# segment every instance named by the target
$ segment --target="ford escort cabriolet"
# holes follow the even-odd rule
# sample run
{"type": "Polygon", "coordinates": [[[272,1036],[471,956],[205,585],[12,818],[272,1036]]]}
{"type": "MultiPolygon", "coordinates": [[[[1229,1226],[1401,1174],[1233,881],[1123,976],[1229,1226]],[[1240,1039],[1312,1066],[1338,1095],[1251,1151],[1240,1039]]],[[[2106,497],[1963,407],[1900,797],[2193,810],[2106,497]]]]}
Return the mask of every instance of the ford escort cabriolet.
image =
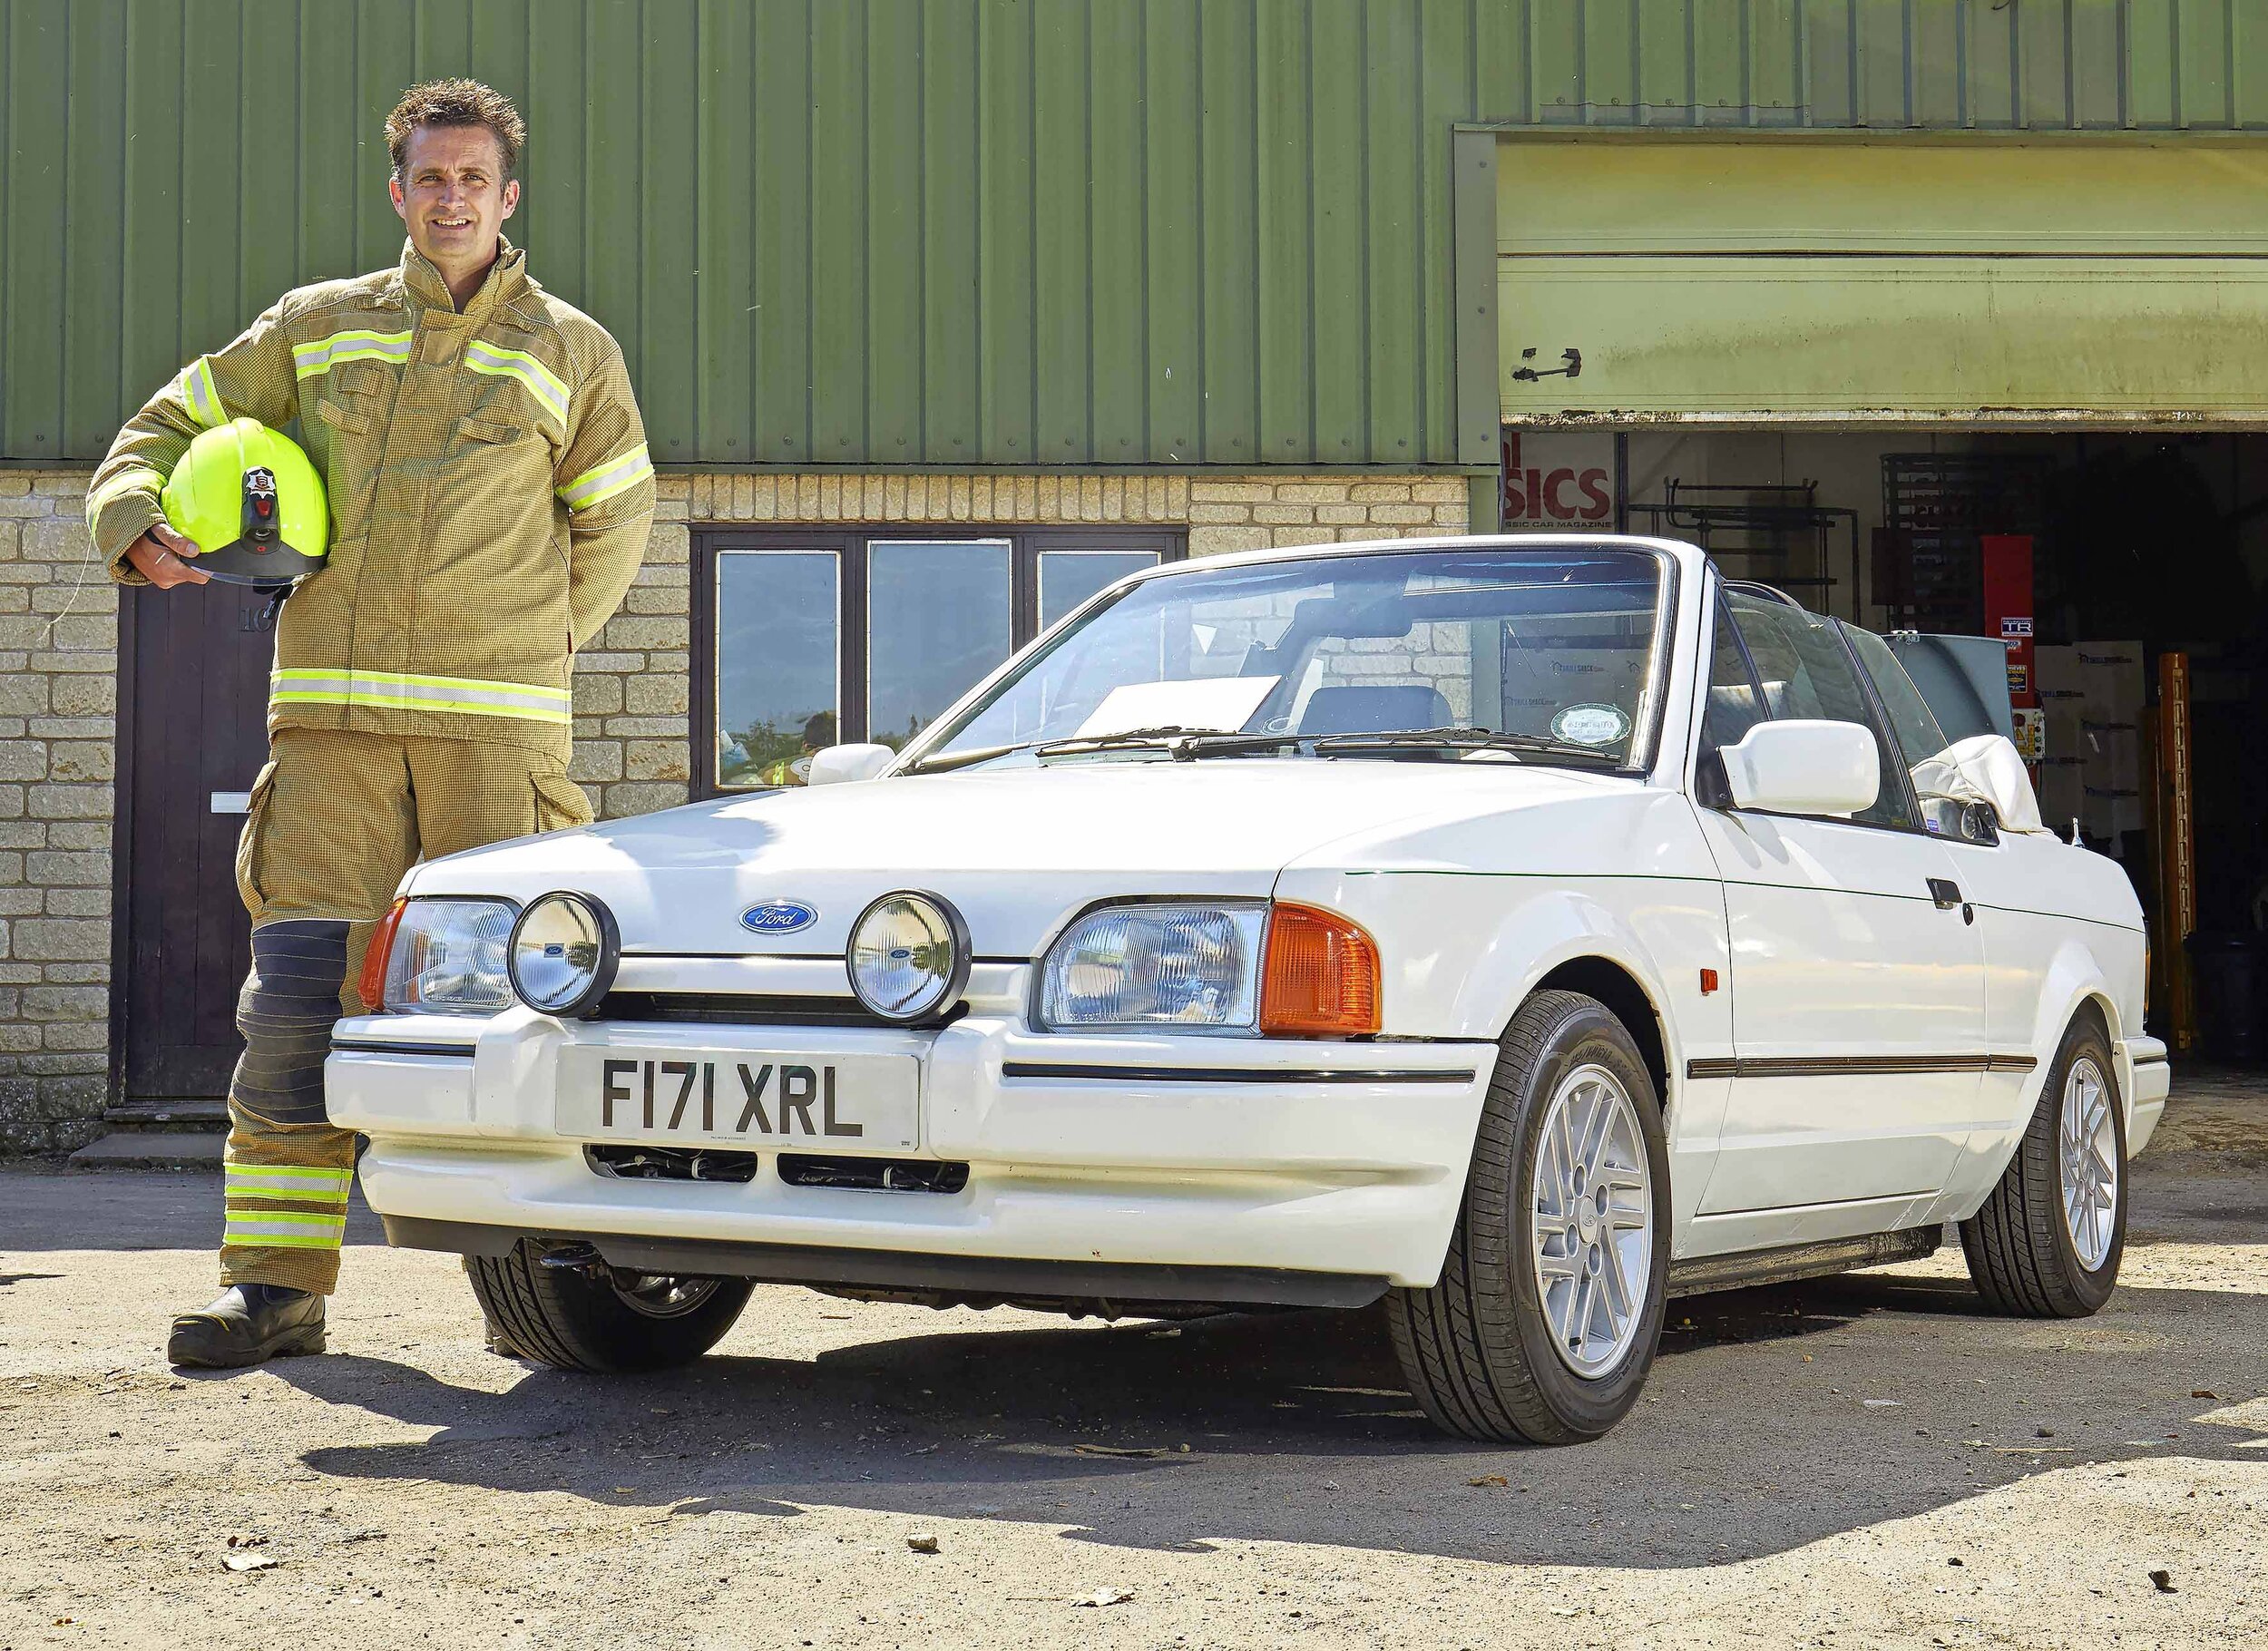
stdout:
{"type": "Polygon", "coordinates": [[[1067,616],[907,744],[821,750],[805,788],[737,796],[505,844],[417,866],[370,952],[362,992],[379,1011],[339,1022],[326,1071],[330,1118],[370,1138],[360,1176],[392,1243],[461,1253],[498,1346],[562,1369],[647,1370],[698,1358],[731,1327],[758,1280],[852,1298],[1158,1317],[1262,1307],[1383,1308],[1410,1390],[1441,1428],[1476,1440],[1566,1442],[1600,1435],[1637,1399],[1672,1296],[1923,1256],[1954,1221],[1983,1308],[2038,1317],[2091,1314],[2114,1287],[2127,1220],[2127,1161],[2155,1128],[2169,1082],[2164,1046],[2144,1034],[2144,921],[2121,869],[2044,829],[2015,749],[1991,733],[1952,737],[1882,638],[1721,573],[1693,546],[1647,539],[1529,537],[1343,544],[1173,563],[1119,581],[1067,616]]]}

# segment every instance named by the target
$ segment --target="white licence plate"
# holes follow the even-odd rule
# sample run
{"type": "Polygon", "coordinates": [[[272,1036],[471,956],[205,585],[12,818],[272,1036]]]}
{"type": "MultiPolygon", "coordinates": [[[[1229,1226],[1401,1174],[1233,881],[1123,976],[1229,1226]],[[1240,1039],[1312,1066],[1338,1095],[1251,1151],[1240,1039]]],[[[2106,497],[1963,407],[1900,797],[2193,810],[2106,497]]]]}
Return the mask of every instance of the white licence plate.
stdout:
{"type": "Polygon", "coordinates": [[[913,1055],[728,1052],[591,1047],[562,1051],[556,1122],[565,1137],[800,1148],[826,1152],[894,1152],[915,1149],[919,1143],[919,1061],[913,1055]]]}

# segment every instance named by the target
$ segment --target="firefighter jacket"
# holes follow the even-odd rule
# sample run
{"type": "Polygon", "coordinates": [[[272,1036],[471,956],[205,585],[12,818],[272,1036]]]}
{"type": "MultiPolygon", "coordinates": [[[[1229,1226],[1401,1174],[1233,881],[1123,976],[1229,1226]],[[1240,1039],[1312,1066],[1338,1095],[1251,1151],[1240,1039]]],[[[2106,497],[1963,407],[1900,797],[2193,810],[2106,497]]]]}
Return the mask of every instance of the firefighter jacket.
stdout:
{"type": "Polygon", "coordinates": [[[268,725],[485,740],[567,753],[571,734],[571,657],[612,614],[640,565],[654,506],[653,472],[622,354],[606,330],[526,276],[523,252],[506,242],[481,288],[459,312],[436,269],[406,243],[399,268],[291,291],[227,347],[191,362],[123,427],[91,484],[86,513],[98,552],[120,582],[144,583],[125,559],[131,543],[163,518],[158,493],[198,432],[243,415],[279,429],[294,419],[327,489],[333,534],[326,566],[302,581],[279,616],[268,725]]]}

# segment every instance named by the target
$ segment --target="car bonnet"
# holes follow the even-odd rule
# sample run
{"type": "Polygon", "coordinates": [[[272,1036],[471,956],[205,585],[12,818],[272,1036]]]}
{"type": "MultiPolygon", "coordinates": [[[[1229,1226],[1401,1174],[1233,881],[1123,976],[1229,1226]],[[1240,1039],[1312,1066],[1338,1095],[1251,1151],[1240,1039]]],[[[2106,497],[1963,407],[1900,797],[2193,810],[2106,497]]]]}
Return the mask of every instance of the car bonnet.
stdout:
{"type": "Polygon", "coordinates": [[[557,888],[598,894],[613,909],[628,952],[809,956],[839,953],[860,911],[880,894],[910,887],[942,894],[962,909],[980,957],[1029,957],[1077,909],[1117,896],[1266,897],[1282,868],[1344,843],[1376,844],[1382,837],[1631,786],[1628,780],[1537,766],[1264,758],[1181,764],[1116,760],[894,778],[728,798],[496,845],[431,862],[412,874],[411,894],[488,894],[523,902],[557,888]]]}

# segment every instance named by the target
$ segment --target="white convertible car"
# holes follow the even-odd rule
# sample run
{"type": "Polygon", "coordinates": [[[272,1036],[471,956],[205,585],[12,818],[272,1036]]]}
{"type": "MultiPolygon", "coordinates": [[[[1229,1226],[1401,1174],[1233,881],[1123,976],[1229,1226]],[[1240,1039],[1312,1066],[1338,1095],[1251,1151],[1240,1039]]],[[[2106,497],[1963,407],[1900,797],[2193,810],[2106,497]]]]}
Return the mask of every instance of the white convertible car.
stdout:
{"type": "Polygon", "coordinates": [[[1168,565],[1112,585],[1007,663],[909,746],[823,751],[806,789],[723,799],[439,859],[411,873],[363,978],[384,1011],[339,1022],[326,1072],[332,1120],[369,1136],[362,1184],[396,1244],[461,1252],[500,1345],[562,1368],[646,1369],[696,1358],[728,1330],[759,1279],[859,1298],[1164,1317],[1240,1306],[1364,1307],[1383,1298],[1410,1388],[1441,1427],[1477,1440],[1566,1441],[1601,1434],[1636,1401],[1673,1295],[1925,1255],[1955,1220],[1983,1308],[2033,1316],[2089,1314],[2113,1288],[2126,1222],[2126,1160],[2155,1128],[2169,1082],[2164,1046],[2144,1035],[2145,934],[2120,868],[2044,831],[2012,747],[1948,735],[1882,640],[1720,573],[1692,546],[1636,538],[1469,538],[1319,547],[1168,565]]]}

